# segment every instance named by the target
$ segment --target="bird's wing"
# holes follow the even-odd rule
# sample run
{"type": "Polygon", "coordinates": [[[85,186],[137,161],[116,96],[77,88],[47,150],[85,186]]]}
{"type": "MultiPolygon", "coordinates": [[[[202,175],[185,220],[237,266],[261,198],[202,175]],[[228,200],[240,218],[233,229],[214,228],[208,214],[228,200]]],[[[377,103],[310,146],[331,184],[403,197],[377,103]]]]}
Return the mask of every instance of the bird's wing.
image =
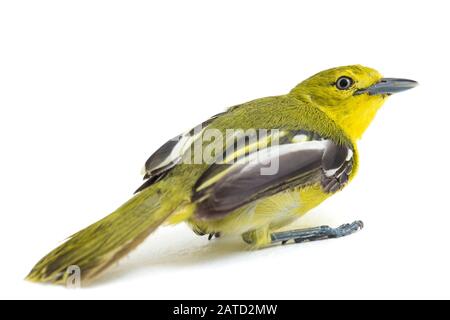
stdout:
{"type": "Polygon", "coordinates": [[[201,136],[207,126],[215,119],[225,113],[219,113],[190,130],[171,139],[164,144],[150,156],[146,162],[142,171],[145,182],[134,192],[136,193],[141,191],[161,179],[177,165],[181,160],[184,154],[191,146],[194,141],[200,136],[201,136]]]}
{"type": "Polygon", "coordinates": [[[312,132],[304,131],[279,131],[277,143],[272,143],[264,147],[258,139],[258,147],[245,146],[237,149],[226,156],[222,155],[223,161],[212,164],[197,181],[193,190],[192,200],[197,203],[197,217],[205,219],[214,219],[221,218],[238,208],[253,201],[288,189],[320,183],[325,192],[333,192],[341,188],[348,180],[353,164],[354,156],[351,146],[339,144],[330,139],[324,138],[312,132]]]}

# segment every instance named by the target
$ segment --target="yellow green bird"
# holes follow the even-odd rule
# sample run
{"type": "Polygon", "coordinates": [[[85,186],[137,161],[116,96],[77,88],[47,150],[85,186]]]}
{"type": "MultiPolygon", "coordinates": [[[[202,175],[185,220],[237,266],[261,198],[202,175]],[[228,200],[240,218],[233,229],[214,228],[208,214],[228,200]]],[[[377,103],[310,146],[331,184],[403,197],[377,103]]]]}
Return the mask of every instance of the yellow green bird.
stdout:
{"type": "Polygon", "coordinates": [[[391,94],[415,87],[418,83],[411,80],[382,77],[376,70],[359,65],[352,65],[325,70],[303,81],[285,95],[262,98],[234,106],[175,138],[168,141],[147,160],[144,170],[144,183],[132,198],[111,214],[75,234],[39,261],[26,278],[37,282],[66,283],[73,265],[80,269],[82,282],[90,281],[137,246],[161,225],[186,222],[196,234],[219,237],[238,234],[255,249],[279,243],[308,241],[345,236],[363,228],[362,222],[358,221],[335,228],[327,226],[287,231],[279,231],[341,189],[354,177],[358,167],[357,142],[372,121],[377,111],[391,94]]]}

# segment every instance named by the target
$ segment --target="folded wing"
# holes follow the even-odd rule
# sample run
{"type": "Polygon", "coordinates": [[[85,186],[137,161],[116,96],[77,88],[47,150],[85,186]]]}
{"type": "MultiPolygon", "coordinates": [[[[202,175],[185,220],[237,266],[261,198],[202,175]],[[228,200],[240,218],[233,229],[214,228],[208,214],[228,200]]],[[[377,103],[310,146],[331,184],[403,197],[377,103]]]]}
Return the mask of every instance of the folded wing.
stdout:
{"type": "Polygon", "coordinates": [[[280,132],[279,144],[272,144],[264,148],[253,148],[245,147],[247,152],[242,152],[242,147],[235,151],[236,157],[231,157],[229,161],[214,163],[200,178],[195,185],[192,198],[197,204],[197,216],[204,219],[213,219],[222,218],[239,207],[256,200],[285,190],[320,183],[325,192],[334,192],[341,188],[347,181],[350,174],[353,162],[353,154],[351,146],[342,145],[311,132],[302,131],[290,132],[280,132]]]}

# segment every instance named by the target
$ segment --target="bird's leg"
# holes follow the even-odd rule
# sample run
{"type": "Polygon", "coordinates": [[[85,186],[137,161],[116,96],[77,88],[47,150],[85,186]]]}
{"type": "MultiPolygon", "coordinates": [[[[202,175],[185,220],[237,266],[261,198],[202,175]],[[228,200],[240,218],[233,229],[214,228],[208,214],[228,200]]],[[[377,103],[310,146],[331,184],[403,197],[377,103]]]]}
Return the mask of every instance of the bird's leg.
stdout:
{"type": "Polygon", "coordinates": [[[328,226],[322,226],[310,228],[300,229],[287,231],[277,232],[271,234],[271,244],[282,242],[280,243],[284,244],[290,240],[294,240],[296,244],[297,243],[334,238],[337,238],[352,234],[363,228],[363,222],[358,220],[352,223],[348,224],[344,224],[336,228],[332,228],[328,226]]]}

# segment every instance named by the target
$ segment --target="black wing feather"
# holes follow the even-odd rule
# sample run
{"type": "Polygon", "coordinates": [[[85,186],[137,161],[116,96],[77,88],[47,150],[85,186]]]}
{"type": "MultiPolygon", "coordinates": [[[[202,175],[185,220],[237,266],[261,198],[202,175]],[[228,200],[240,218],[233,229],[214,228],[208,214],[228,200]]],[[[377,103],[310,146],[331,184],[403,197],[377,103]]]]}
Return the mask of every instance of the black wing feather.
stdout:
{"type": "Polygon", "coordinates": [[[282,153],[278,156],[279,168],[274,175],[262,175],[260,170],[268,165],[263,163],[235,163],[231,169],[222,164],[214,164],[202,175],[195,185],[192,198],[197,204],[196,214],[199,218],[208,219],[214,219],[221,218],[238,208],[260,198],[269,196],[288,189],[312,184],[321,183],[325,192],[333,192],[342,187],[348,180],[348,168],[352,162],[348,157],[352,147],[338,144],[330,140],[326,140],[312,133],[308,137],[316,139],[312,147],[300,148],[293,148],[291,152],[282,153]],[[214,179],[214,175],[224,170],[229,170],[213,183],[204,187],[201,186],[210,179],[214,179]],[[317,148],[317,143],[322,144],[323,148],[317,148]]]}

